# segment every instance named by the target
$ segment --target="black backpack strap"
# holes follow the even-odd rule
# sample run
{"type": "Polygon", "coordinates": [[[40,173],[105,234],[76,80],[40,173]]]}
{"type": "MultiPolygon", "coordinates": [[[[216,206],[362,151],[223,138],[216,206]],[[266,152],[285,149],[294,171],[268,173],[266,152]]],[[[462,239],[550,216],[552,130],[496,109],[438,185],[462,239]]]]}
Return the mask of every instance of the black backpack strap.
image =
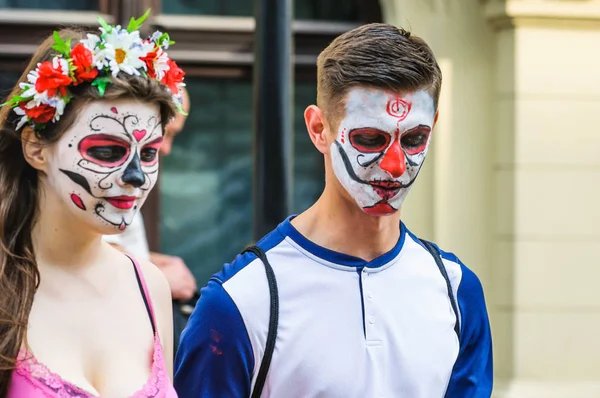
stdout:
{"type": "Polygon", "coordinates": [[[251,397],[252,398],[259,398],[262,393],[274,351],[277,332],[279,313],[279,304],[278,289],[275,274],[263,250],[257,246],[251,246],[245,249],[243,253],[248,252],[252,252],[263,262],[265,269],[269,287],[270,299],[270,312],[268,334],[264,353],[251,397]]]}
{"type": "Polygon", "coordinates": [[[420,239],[421,242],[430,253],[433,257],[436,263],[439,270],[444,278],[446,282],[448,294],[449,300],[450,298],[452,308],[455,314],[456,320],[454,329],[460,341],[460,322],[458,308],[457,304],[452,288],[450,280],[445,267],[442,260],[441,255],[434,245],[430,242],[422,239],[420,239]]]}

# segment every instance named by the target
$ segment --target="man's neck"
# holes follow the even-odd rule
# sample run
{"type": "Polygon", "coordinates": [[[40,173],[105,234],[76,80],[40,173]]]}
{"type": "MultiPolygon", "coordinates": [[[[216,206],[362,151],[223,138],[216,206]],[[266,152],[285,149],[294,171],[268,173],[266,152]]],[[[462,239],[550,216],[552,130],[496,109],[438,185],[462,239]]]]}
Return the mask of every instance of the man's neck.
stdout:
{"type": "Polygon", "coordinates": [[[350,255],[370,261],[393,249],[400,237],[400,212],[389,216],[381,217],[371,216],[363,212],[351,198],[341,196],[332,190],[326,189],[323,194],[313,206],[292,220],[292,224],[300,233],[313,242],[321,246],[334,251],[350,255]]]}

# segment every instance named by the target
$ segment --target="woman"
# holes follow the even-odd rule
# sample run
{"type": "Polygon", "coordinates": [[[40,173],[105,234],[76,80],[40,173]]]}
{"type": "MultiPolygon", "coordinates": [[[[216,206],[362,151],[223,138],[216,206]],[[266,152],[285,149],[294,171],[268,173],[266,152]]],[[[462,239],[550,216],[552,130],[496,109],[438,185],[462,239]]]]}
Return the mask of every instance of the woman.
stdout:
{"type": "Polygon", "coordinates": [[[139,28],[148,13],[125,28],[109,26],[101,20],[100,34],[92,35],[72,30],[57,32],[40,46],[0,114],[0,397],[18,398],[75,397],[177,397],[172,387],[172,318],[169,286],[159,270],[147,261],[135,261],[102,241],[102,235],[122,232],[129,225],[156,181],[158,169],[158,152],[165,126],[180,107],[183,73],[164,51],[171,44],[168,35],[158,32],[143,41],[139,36],[139,28]]]}

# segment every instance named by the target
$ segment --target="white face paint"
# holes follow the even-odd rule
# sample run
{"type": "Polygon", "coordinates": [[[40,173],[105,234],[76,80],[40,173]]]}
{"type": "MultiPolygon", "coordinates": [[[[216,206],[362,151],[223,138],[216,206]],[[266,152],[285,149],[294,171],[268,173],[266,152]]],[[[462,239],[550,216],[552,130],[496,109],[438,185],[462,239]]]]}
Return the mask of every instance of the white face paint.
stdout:
{"type": "Polygon", "coordinates": [[[158,172],[158,152],[162,139],[159,106],[130,100],[123,100],[111,104],[103,101],[91,103],[82,109],[76,121],[61,137],[50,152],[50,168],[47,180],[48,185],[76,216],[84,216],[104,233],[113,233],[126,228],[131,222],[157,180],[158,172]]]}
{"type": "Polygon", "coordinates": [[[419,172],[425,158],[435,117],[435,109],[433,99],[427,91],[417,91],[400,97],[386,91],[356,88],[349,91],[346,104],[346,115],[340,124],[336,140],[332,143],[331,154],[334,173],[344,187],[366,213],[379,216],[391,214],[398,210],[419,172]]]}

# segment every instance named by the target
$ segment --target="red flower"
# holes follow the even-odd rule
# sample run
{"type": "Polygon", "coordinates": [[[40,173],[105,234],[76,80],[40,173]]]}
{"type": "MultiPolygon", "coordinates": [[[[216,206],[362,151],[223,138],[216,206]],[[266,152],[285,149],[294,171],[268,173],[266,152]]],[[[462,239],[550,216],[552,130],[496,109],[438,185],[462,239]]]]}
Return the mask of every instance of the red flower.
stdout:
{"type": "Polygon", "coordinates": [[[47,104],[42,104],[38,106],[34,107],[30,109],[26,107],[27,102],[21,102],[19,105],[20,107],[25,113],[28,116],[37,124],[45,124],[52,120],[55,114],[56,110],[55,108],[47,104]]]}
{"type": "Polygon", "coordinates": [[[93,57],[92,52],[81,43],[78,43],[71,51],[71,56],[73,64],[76,68],[74,72],[75,78],[75,86],[86,81],[90,81],[96,78],[98,74],[98,71],[93,64],[93,57]]]}
{"type": "Polygon", "coordinates": [[[144,61],[146,65],[149,77],[155,79],[156,77],[156,72],[154,66],[155,61],[158,57],[158,46],[154,51],[147,53],[147,55],[143,57],[140,57],[140,60],[144,61]]]}
{"type": "Polygon", "coordinates": [[[35,83],[35,87],[39,94],[47,90],[47,95],[50,97],[55,97],[59,92],[61,96],[67,96],[67,88],[72,82],[71,78],[63,73],[61,63],[57,63],[56,69],[51,61],[45,61],[39,65],[38,70],[39,76],[35,83]]]}
{"type": "Polygon", "coordinates": [[[168,63],[169,69],[165,74],[161,82],[169,87],[174,94],[178,94],[179,90],[178,84],[183,82],[183,80],[185,73],[181,68],[179,68],[175,61],[169,59],[168,63]]]}

